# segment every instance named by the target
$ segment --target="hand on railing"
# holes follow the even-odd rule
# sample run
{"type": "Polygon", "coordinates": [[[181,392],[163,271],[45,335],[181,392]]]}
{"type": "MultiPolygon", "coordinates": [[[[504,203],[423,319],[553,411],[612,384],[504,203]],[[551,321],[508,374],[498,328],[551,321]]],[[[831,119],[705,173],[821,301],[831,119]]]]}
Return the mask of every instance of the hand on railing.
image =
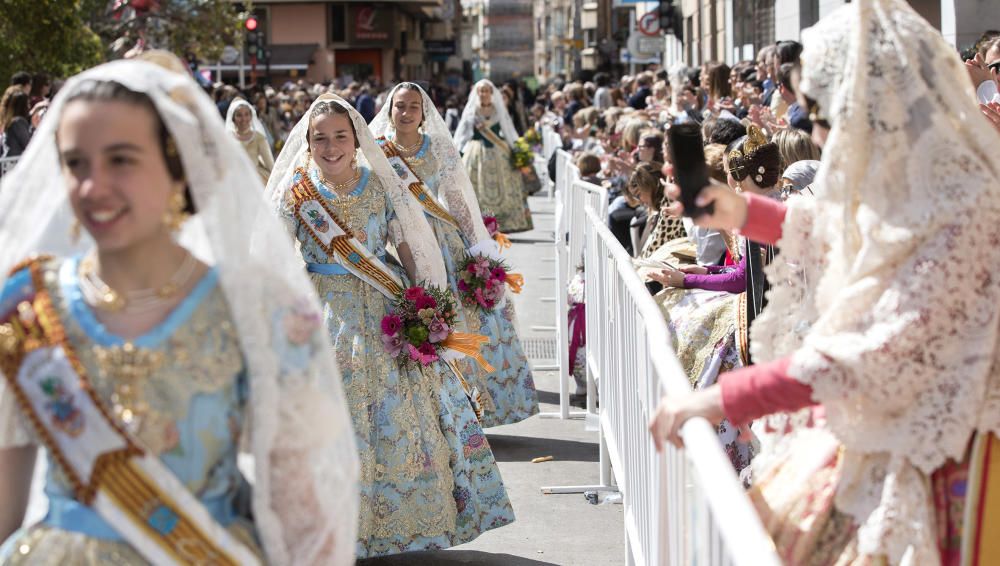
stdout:
{"type": "Polygon", "coordinates": [[[668,396],[663,396],[649,425],[650,432],[657,451],[662,452],[665,446],[664,442],[669,442],[679,448],[683,448],[684,443],[680,433],[683,424],[689,419],[695,417],[703,417],[715,426],[724,418],[721,390],[719,386],[712,386],[680,397],[668,396]]]}
{"type": "MultiPolygon", "coordinates": [[[[746,198],[729,187],[711,179],[710,184],[703,188],[695,200],[696,205],[702,208],[714,203],[714,213],[705,213],[693,219],[695,224],[702,227],[724,230],[736,230],[741,228],[746,224],[748,206],[746,198]]],[[[665,195],[675,201],[672,205],[663,210],[671,216],[679,216],[683,214],[683,206],[680,201],[681,193],[680,187],[671,183],[665,185],[665,195]]]]}

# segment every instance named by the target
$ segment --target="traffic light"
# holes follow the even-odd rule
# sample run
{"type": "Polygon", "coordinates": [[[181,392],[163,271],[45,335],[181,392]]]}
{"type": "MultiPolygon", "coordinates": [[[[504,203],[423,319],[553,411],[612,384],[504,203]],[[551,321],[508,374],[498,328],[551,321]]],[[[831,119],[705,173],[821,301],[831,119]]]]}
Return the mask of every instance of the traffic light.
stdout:
{"type": "Polygon", "coordinates": [[[674,0],[660,0],[658,7],[659,23],[660,30],[664,33],[672,33],[679,41],[683,41],[683,19],[680,6],[674,6],[674,0]]]}
{"type": "Polygon", "coordinates": [[[245,22],[245,27],[248,32],[255,32],[258,27],[258,19],[254,16],[249,16],[245,22]]]}

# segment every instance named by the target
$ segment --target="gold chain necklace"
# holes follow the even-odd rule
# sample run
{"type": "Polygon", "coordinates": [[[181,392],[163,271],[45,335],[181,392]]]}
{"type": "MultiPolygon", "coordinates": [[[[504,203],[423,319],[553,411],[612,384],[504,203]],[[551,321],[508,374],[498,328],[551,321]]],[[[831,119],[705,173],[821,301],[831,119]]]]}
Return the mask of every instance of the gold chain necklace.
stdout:
{"type": "Polygon", "coordinates": [[[154,289],[141,289],[121,293],[113,289],[97,275],[95,262],[93,256],[88,256],[81,261],[79,269],[79,285],[86,302],[99,309],[110,312],[145,312],[159,307],[185,287],[197,269],[197,260],[188,252],[178,269],[164,285],[154,289]]]}
{"type": "Polygon", "coordinates": [[[329,188],[339,195],[343,195],[345,193],[349,194],[361,177],[361,173],[359,169],[354,169],[354,173],[350,180],[343,183],[338,183],[332,182],[325,178],[325,177],[321,171],[319,174],[320,181],[329,188]]]}
{"type": "Polygon", "coordinates": [[[409,146],[404,145],[398,141],[398,137],[394,142],[400,152],[406,154],[411,154],[416,152],[423,146],[424,140],[422,133],[420,137],[416,143],[409,146]]]}

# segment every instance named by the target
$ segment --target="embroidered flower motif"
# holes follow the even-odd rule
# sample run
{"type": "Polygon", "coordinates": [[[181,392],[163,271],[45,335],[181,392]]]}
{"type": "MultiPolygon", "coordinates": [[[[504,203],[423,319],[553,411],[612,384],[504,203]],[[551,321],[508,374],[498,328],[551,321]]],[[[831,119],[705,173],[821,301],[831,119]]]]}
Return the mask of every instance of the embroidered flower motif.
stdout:
{"type": "Polygon", "coordinates": [[[293,307],[286,312],[282,320],[285,334],[290,344],[301,345],[308,343],[316,329],[319,328],[322,323],[320,315],[306,305],[302,304],[293,307]]]}
{"type": "Polygon", "coordinates": [[[394,159],[391,163],[394,170],[401,179],[405,179],[407,177],[407,173],[406,169],[402,164],[395,160],[394,159]]]}
{"type": "Polygon", "coordinates": [[[45,405],[51,416],[53,424],[60,430],[74,438],[83,432],[84,424],[84,416],[74,404],[73,395],[68,391],[60,378],[56,376],[48,376],[41,380],[40,386],[44,394],[49,400],[45,405]]]}
{"type": "Polygon", "coordinates": [[[329,229],[330,226],[328,221],[315,209],[309,209],[306,213],[312,226],[320,233],[326,233],[329,229]]]}

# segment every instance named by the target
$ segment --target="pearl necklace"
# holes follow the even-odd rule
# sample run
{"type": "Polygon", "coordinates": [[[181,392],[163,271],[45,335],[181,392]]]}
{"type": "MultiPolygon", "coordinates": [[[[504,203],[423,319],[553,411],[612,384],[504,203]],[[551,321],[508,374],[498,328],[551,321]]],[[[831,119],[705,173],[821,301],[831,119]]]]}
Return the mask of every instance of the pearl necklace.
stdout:
{"type": "Polygon", "coordinates": [[[79,283],[85,302],[101,310],[112,312],[141,313],[150,311],[160,307],[187,285],[196,269],[197,262],[193,255],[187,253],[183,262],[167,283],[157,288],[133,290],[122,293],[113,289],[97,275],[94,258],[90,256],[81,261],[79,269],[79,283]]]}

